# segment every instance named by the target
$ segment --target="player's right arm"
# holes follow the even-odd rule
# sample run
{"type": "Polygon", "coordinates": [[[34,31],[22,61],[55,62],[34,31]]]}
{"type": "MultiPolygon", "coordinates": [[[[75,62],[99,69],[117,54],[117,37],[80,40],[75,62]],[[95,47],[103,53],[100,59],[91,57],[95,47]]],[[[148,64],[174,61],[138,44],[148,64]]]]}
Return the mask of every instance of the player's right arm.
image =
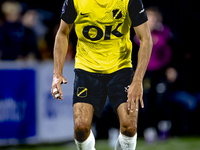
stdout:
{"type": "Polygon", "coordinates": [[[53,97],[58,99],[59,100],[63,100],[63,93],[61,88],[61,84],[63,83],[66,84],[67,82],[65,78],[64,79],[63,74],[62,76],[63,70],[65,59],[67,52],[68,48],[69,36],[71,29],[73,25],[74,24],[68,24],[61,19],[60,27],[59,28],[55,39],[54,52],[54,64],[53,79],[52,83],[51,92],[53,97]],[[58,98],[57,96],[56,98],[56,94],[59,94],[58,98]],[[56,89],[58,90],[55,90],[56,89]]]}
{"type": "Polygon", "coordinates": [[[61,86],[62,83],[66,84],[67,82],[65,78],[64,78],[62,74],[65,60],[66,54],[68,49],[69,35],[75,19],[76,19],[77,14],[74,5],[73,0],[65,0],[63,6],[62,10],[60,27],[59,28],[56,36],[54,48],[54,66],[53,79],[51,91],[54,98],[56,98],[59,100],[63,100],[63,95],[62,91],[61,86]]]}

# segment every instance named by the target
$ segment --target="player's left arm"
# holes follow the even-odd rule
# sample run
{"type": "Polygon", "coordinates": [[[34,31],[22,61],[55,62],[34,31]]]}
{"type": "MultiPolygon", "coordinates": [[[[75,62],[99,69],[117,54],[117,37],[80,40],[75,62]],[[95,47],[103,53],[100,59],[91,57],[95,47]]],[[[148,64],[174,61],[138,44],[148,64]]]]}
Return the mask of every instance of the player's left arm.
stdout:
{"type": "Polygon", "coordinates": [[[137,109],[135,110],[138,111],[139,102],[139,100],[142,108],[144,107],[143,98],[143,86],[142,84],[145,73],[149,62],[152,50],[153,45],[150,30],[147,22],[144,23],[138,26],[134,27],[134,29],[140,41],[140,46],[138,56],[138,61],[135,73],[131,84],[128,90],[128,110],[130,110],[130,112],[133,112],[133,109],[137,109]]]}

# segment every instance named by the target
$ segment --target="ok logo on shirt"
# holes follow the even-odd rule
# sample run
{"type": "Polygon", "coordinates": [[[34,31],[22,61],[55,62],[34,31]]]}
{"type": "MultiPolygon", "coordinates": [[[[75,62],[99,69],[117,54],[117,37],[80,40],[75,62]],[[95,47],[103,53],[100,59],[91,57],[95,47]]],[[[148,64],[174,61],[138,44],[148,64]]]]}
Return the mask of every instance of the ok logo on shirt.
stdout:
{"type": "MultiPolygon", "coordinates": [[[[123,23],[118,23],[118,25],[116,26],[114,30],[112,30],[113,25],[107,26],[105,26],[105,30],[103,33],[103,31],[100,27],[93,25],[89,25],[84,27],[83,29],[83,33],[84,37],[91,40],[91,41],[95,41],[100,40],[103,36],[104,38],[104,40],[109,40],[111,38],[111,34],[112,34],[117,37],[120,37],[124,35],[118,31],[118,29],[122,24],[123,23]],[[90,34],[91,31],[95,32],[97,34],[90,34]],[[104,34],[105,32],[105,36],[104,34]]],[[[117,20],[122,18],[122,13],[120,9],[114,9],[112,12],[112,16],[114,20],[117,19],[117,20]]]]}
{"type": "Polygon", "coordinates": [[[91,40],[91,41],[95,41],[99,40],[104,36],[104,39],[105,40],[109,40],[111,35],[112,34],[117,37],[120,37],[124,35],[118,31],[118,28],[123,24],[121,23],[120,22],[114,30],[112,30],[112,26],[114,25],[106,26],[105,27],[105,35],[104,35],[103,34],[103,33],[102,29],[98,27],[93,25],[89,26],[89,25],[84,27],[83,32],[84,37],[91,40]],[[96,36],[94,36],[94,37],[89,34],[90,30],[94,30],[95,29],[96,31],[96,36]]]}

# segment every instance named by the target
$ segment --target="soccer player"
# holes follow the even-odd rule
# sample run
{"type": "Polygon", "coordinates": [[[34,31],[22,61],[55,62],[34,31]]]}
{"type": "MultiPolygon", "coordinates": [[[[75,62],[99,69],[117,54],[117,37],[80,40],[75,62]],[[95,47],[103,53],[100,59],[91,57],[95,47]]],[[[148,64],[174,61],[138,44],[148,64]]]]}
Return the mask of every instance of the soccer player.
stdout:
{"type": "Polygon", "coordinates": [[[137,135],[137,122],[139,106],[139,102],[143,108],[143,89],[142,82],[151,55],[152,45],[151,34],[147,22],[147,17],[141,0],[66,0],[63,7],[60,26],[56,36],[54,51],[54,67],[52,87],[51,91],[54,98],[59,100],[63,100],[63,93],[61,87],[62,83],[66,84],[67,82],[62,73],[68,47],[69,35],[71,29],[74,23],[76,33],[78,37],[77,50],[75,58],[75,70],[74,93],[73,99],[74,129],[75,141],[78,150],[95,150],[95,139],[91,130],[91,125],[93,114],[100,115],[105,103],[107,95],[114,111],[118,114],[120,123],[120,133],[115,150],[135,150],[137,135]],[[138,57],[138,62],[134,75],[133,72],[131,59],[132,51],[132,44],[130,40],[130,31],[131,23],[140,41],[140,47],[138,57]]]}

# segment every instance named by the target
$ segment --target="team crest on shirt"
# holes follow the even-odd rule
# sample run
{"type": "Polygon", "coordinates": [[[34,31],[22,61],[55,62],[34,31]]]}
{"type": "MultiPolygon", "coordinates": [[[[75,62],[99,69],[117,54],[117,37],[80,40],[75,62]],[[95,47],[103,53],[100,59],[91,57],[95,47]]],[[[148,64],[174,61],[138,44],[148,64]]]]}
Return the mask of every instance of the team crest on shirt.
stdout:
{"type": "Polygon", "coordinates": [[[111,12],[113,12],[113,18],[118,19],[122,18],[122,14],[121,10],[117,9],[115,9],[111,12]]]}
{"type": "Polygon", "coordinates": [[[87,95],[88,89],[84,87],[78,87],[77,90],[77,96],[81,98],[83,98],[87,97],[87,95]]]}

